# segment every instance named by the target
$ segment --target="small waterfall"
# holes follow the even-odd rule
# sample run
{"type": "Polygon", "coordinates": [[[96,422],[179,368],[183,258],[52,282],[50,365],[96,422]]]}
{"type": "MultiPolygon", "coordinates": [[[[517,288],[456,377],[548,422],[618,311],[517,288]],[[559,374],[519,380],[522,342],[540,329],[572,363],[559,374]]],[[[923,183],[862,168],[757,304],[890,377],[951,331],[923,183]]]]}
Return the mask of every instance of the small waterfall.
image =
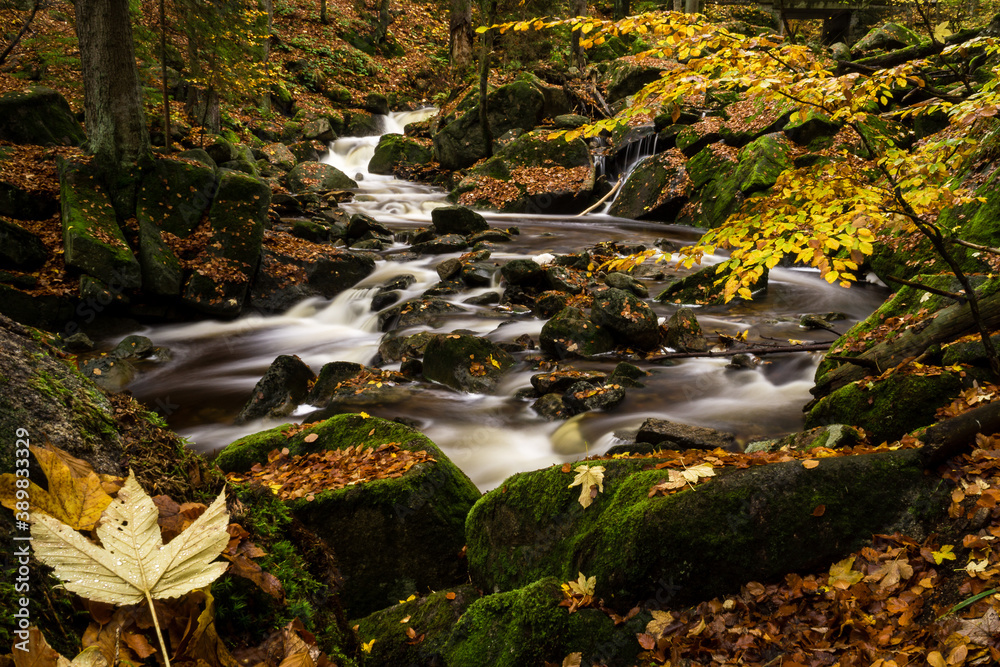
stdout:
{"type": "MultiPolygon", "coordinates": [[[[624,135],[617,146],[613,148],[610,156],[604,156],[601,161],[601,168],[608,181],[612,185],[619,182],[622,186],[643,159],[667,149],[668,145],[664,142],[658,142],[658,136],[652,125],[643,125],[634,128],[624,135]]],[[[614,202],[621,192],[620,188],[611,199],[600,209],[600,214],[607,214],[614,202]]]]}

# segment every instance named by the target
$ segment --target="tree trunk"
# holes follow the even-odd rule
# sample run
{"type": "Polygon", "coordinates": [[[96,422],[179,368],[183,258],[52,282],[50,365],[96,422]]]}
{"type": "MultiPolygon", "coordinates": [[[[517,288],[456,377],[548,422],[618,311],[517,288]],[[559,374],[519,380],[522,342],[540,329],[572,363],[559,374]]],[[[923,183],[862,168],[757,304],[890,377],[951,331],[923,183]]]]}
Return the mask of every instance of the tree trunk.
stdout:
{"type": "Polygon", "coordinates": [[[376,44],[382,44],[387,39],[388,27],[391,22],[391,17],[389,9],[390,4],[389,0],[379,0],[375,41],[376,44]]]}
{"type": "Polygon", "coordinates": [[[320,19],[323,24],[328,24],[327,4],[327,0],[321,0],[320,11],[320,19]]]}
{"type": "Polygon", "coordinates": [[[631,0],[614,0],[613,15],[614,20],[620,20],[631,14],[631,0]]]}
{"type": "MultiPolygon", "coordinates": [[[[582,31],[574,29],[571,33],[571,53],[574,66],[582,70],[585,64],[585,55],[584,50],[580,43],[582,31]]],[[[576,16],[583,16],[587,14],[587,0],[571,0],[570,5],[570,13],[576,16]]],[[[616,1],[616,9],[618,4],[616,1]]]]}
{"type": "Polygon", "coordinates": [[[171,135],[170,112],[166,57],[166,23],[165,0],[159,0],[160,44],[161,70],[161,84],[163,116],[164,149],[168,155],[171,151],[171,135]]]}
{"type": "Polygon", "coordinates": [[[144,117],[127,0],[77,0],[75,4],[76,30],[79,42],[84,88],[85,116],[89,151],[95,155],[100,167],[111,171],[112,184],[150,156],[150,143],[144,117]]]}
{"type": "Polygon", "coordinates": [[[471,0],[451,0],[450,25],[450,54],[453,79],[457,81],[463,78],[465,73],[469,70],[472,60],[473,36],[471,8],[471,0]]]}
{"type": "MultiPolygon", "coordinates": [[[[488,79],[491,63],[494,35],[494,31],[490,29],[483,33],[481,58],[480,59],[480,123],[485,149],[486,157],[491,157],[493,153],[492,148],[493,139],[488,117],[488,79]]],[[[497,0],[482,0],[482,15],[486,26],[494,24],[497,4],[497,0]]]]}

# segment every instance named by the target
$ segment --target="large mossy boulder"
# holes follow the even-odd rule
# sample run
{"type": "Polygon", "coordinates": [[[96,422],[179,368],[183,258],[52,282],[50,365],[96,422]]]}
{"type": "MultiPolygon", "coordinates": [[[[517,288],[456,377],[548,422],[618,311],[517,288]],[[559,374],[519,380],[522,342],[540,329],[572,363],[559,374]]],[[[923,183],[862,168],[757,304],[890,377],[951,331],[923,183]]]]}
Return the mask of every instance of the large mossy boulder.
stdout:
{"type": "Polygon", "coordinates": [[[314,500],[299,499],[286,502],[294,515],[335,550],[344,581],[340,596],[349,617],[362,617],[404,599],[415,592],[458,585],[467,581],[466,565],[461,553],[465,543],[464,522],[468,511],[480,495],[475,486],[432,441],[410,427],[375,417],[341,414],[286,437],[287,425],[242,438],[224,448],[215,461],[223,471],[247,471],[256,463],[266,463],[269,450],[287,448],[291,455],[357,446],[375,448],[391,442],[408,451],[426,451],[433,460],[417,464],[399,478],[374,480],[316,494],[314,500]]]}
{"type": "MultiPolygon", "coordinates": [[[[545,107],[545,96],[538,87],[529,82],[521,80],[507,84],[488,94],[488,116],[491,134],[496,138],[502,136],[509,131],[516,129],[526,132],[532,130],[542,118],[545,107]]],[[[433,135],[433,155],[445,169],[459,169],[467,167],[485,157],[487,152],[479,119],[480,112],[478,98],[469,100],[460,116],[449,121],[433,135]]]]}
{"type": "Polygon", "coordinates": [[[181,160],[158,159],[150,171],[143,175],[139,189],[136,215],[139,226],[139,255],[144,291],[153,295],[180,296],[185,272],[177,253],[166,240],[184,240],[192,235],[215,196],[218,180],[213,169],[181,160]]]}
{"type": "Polygon", "coordinates": [[[609,214],[618,217],[666,222],[672,222],[692,191],[693,183],[685,168],[685,159],[679,151],[671,150],[664,153],[644,158],[631,173],[609,209],[609,214]]]}
{"type": "Polygon", "coordinates": [[[329,299],[352,287],[375,270],[375,261],[370,255],[295,238],[285,233],[265,231],[259,268],[250,293],[250,303],[252,307],[267,312],[282,312],[308,297],[318,296],[329,299]]]}
{"type": "Polygon", "coordinates": [[[672,603],[681,605],[739,591],[746,580],[773,581],[789,573],[825,567],[869,541],[873,533],[890,533],[897,530],[920,536],[927,523],[945,514],[950,490],[937,477],[925,475],[918,451],[900,451],[822,459],[820,465],[809,470],[798,460],[741,470],[716,468],[716,476],[696,487],[664,496],[649,496],[650,489],[666,478],[664,471],[647,469],[655,460],[604,460],[603,490],[585,510],[578,501],[579,491],[568,486],[575,476],[557,467],[515,475],[477,502],[467,520],[468,558],[473,583],[484,590],[513,591],[548,575],[560,581],[575,579],[579,571],[596,578],[596,596],[614,609],[625,610],[666,586],[672,588],[672,603]],[[816,517],[815,508],[822,505],[826,512],[816,517]]]}
{"type": "Polygon", "coordinates": [[[8,92],[0,95],[0,140],[18,144],[79,146],[86,138],[83,129],[73,115],[68,103],[60,93],[49,88],[35,86],[21,90],[8,92]]]}
{"type": "Polygon", "coordinates": [[[646,302],[628,291],[613,287],[594,295],[590,318],[595,324],[608,330],[619,345],[635,348],[641,350],[652,350],[660,346],[660,329],[657,316],[646,302]]]}
{"type": "Polygon", "coordinates": [[[454,389],[465,392],[487,394],[494,393],[502,377],[514,364],[513,358],[501,347],[489,340],[478,336],[453,334],[439,334],[432,338],[425,347],[423,361],[423,375],[426,379],[444,384],[454,389]]]}
{"type": "Polygon", "coordinates": [[[542,351],[556,358],[563,358],[577,356],[589,356],[603,353],[614,349],[614,340],[610,331],[596,324],[586,316],[582,310],[574,307],[565,307],[543,325],[539,339],[539,343],[542,351]]]}
{"type": "Polygon", "coordinates": [[[293,193],[316,192],[316,191],[356,189],[358,186],[356,182],[341,171],[332,165],[318,162],[304,161],[296,165],[287,175],[286,179],[289,190],[293,193]]]}
{"type": "Polygon", "coordinates": [[[48,259],[48,252],[40,238],[14,222],[0,218],[0,268],[11,268],[23,270],[28,270],[39,267],[48,259]]]}
{"type": "Polygon", "coordinates": [[[920,43],[921,39],[919,35],[912,30],[902,25],[890,22],[873,28],[850,48],[853,53],[863,53],[876,50],[893,50],[915,45],[920,43]]]}
{"type": "Polygon", "coordinates": [[[116,427],[114,407],[105,395],[71,363],[59,358],[59,353],[38,338],[38,333],[0,315],[0,443],[0,465],[13,472],[15,442],[27,438],[33,446],[51,442],[74,456],[87,459],[100,473],[124,475],[121,437],[116,427]],[[18,435],[18,429],[24,429],[26,436],[18,435]]]}
{"type": "MultiPolygon", "coordinates": [[[[724,292],[724,284],[728,277],[729,271],[716,265],[710,265],[702,268],[665,288],[654,299],[660,302],[684,304],[709,305],[720,305],[725,303],[724,292]]],[[[749,286],[752,292],[765,289],[768,283],[769,271],[765,268],[761,276],[749,286]]]]}
{"type": "Polygon", "coordinates": [[[114,285],[120,290],[138,289],[141,284],[140,265],[122,232],[110,197],[97,178],[97,170],[91,163],[64,161],[60,169],[60,184],[64,249],[64,259],[67,266],[83,271],[107,285],[114,285]]]}
{"type": "Polygon", "coordinates": [[[186,304],[206,314],[227,317],[237,316],[242,308],[259,263],[264,229],[267,221],[271,195],[270,188],[260,180],[239,172],[229,171],[222,174],[216,195],[208,212],[208,224],[210,235],[202,251],[193,261],[193,273],[183,289],[183,299],[186,304]]]}
{"type": "Polygon", "coordinates": [[[734,173],[734,179],[740,191],[745,195],[765,190],[773,186],[782,172],[792,167],[790,156],[790,145],[781,134],[767,134],[753,141],[740,150],[736,169],[734,173]]]}
{"type": "Polygon", "coordinates": [[[820,399],[808,410],[805,423],[806,428],[841,423],[863,428],[873,444],[895,441],[907,433],[935,422],[935,410],[948,405],[967,385],[957,372],[947,371],[941,374],[925,375],[893,375],[868,382],[852,383],[839,388],[820,399]]]}
{"type": "Polygon", "coordinates": [[[45,220],[59,211],[59,203],[57,198],[47,191],[29,191],[7,182],[0,181],[0,215],[21,220],[45,220]]]}
{"type": "Polygon", "coordinates": [[[368,166],[369,173],[388,175],[405,172],[428,164],[433,158],[431,149],[424,142],[398,134],[386,134],[381,137],[368,166]]]}
{"type": "Polygon", "coordinates": [[[647,85],[659,80],[664,72],[663,68],[637,63],[627,59],[621,59],[612,63],[606,75],[607,81],[607,102],[611,104],[636,93],[647,85]]]}
{"type": "Polygon", "coordinates": [[[578,213],[587,207],[594,187],[596,175],[594,162],[585,141],[578,138],[571,141],[547,140],[541,132],[532,132],[520,136],[497,152],[491,158],[471,169],[450,196],[465,205],[507,212],[544,214],[578,213]]]}

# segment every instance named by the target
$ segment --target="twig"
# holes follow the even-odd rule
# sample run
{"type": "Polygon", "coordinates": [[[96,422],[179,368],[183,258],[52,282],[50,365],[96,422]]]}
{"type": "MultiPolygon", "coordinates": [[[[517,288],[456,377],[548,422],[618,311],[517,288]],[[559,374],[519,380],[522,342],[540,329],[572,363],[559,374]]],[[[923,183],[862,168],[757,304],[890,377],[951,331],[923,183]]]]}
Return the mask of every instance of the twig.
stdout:
{"type": "Polygon", "coordinates": [[[617,192],[623,181],[624,180],[620,178],[610,191],[606,194],[598,201],[590,207],[575,216],[576,217],[582,217],[582,216],[592,212],[600,206],[617,192]]]}
{"type": "Polygon", "coordinates": [[[0,55],[0,64],[2,64],[27,31],[35,16],[41,4],[40,0],[35,0],[32,6],[30,13],[26,19],[19,32],[11,41],[0,55]]]}
{"type": "Polygon", "coordinates": [[[827,351],[833,342],[829,343],[819,343],[804,345],[774,346],[760,346],[729,350],[698,352],[676,352],[657,355],[646,358],[650,361],[669,359],[709,357],[723,357],[734,356],[738,354],[750,354],[761,355],[779,353],[810,351],[827,351]]]}
{"type": "Polygon", "coordinates": [[[988,246],[976,244],[971,242],[965,241],[961,239],[953,238],[952,242],[956,244],[988,253],[1000,255],[1000,248],[996,248],[988,246]]]}
{"type": "Polygon", "coordinates": [[[886,280],[899,284],[912,287],[920,290],[955,300],[960,303],[964,303],[967,297],[963,294],[950,292],[919,283],[891,276],[886,276],[886,280]]]}

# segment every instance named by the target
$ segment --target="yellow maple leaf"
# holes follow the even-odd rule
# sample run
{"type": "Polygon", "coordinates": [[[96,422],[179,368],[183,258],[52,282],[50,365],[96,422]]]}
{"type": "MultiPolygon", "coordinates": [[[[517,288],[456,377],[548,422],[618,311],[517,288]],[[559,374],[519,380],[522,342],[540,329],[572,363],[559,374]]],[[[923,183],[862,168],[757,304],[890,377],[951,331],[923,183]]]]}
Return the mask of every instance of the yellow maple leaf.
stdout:
{"type": "Polygon", "coordinates": [[[23,502],[26,495],[32,511],[41,511],[78,530],[92,530],[112,499],[105,491],[101,479],[87,463],[52,445],[29,447],[48,481],[48,491],[25,479],[9,473],[0,476],[0,504],[13,510],[19,500],[23,502]]]}
{"type": "Polygon", "coordinates": [[[954,545],[943,545],[940,550],[932,552],[932,556],[936,564],[940,565],[945,560],[955,560],[956,556],[953,552],[954,545]]]}
{"type": "Polygon", "coordinates": [[[581,490],[579,502],[585,509],[593,502],[592,493],[592,488],[596,486],[598,492],[603,492],[603,479],[605,468],[602,466],[594,466],[580,465],[575,468],[576,476],[573,482],[567,487],[581,486],[581,490]]]}
{"type": "Polygon", "coordinates": [[[565,585],[573,594],[583,596],[593,596],[596,588],[596,577],[593,576],[588,578],[581,572],[579,572],[578,580],[574,581],[569,581],[565,585]]]}
{"type": "Polygon", "coordinates": [[[829,569],[829,584],[835,588],[846,589],[855,584],[861,581],[864,577],[863,573],[852,569],[855,558],[853,555],[835,564],[829,569]]]}

